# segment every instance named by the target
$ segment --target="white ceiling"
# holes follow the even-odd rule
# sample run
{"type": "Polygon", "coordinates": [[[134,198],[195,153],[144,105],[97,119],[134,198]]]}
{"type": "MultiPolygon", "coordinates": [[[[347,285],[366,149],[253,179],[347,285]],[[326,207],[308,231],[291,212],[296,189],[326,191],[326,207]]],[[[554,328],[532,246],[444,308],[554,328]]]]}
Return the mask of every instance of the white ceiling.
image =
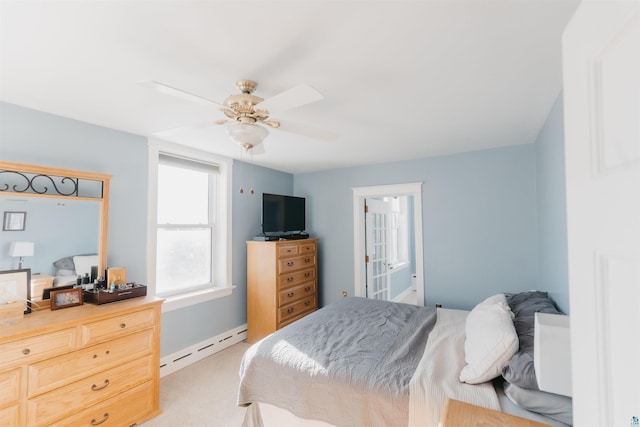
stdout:
{"type": "Polygon", "coordinates": [[[236,92],[235,81],[244,77],[259,82],[255,94],[266,99],[303,82],[323,93],[323,100],[274,115],[280,121],[306,124],[340,134],[336,141],[320,141],[272,129],[264,143],[265,153],[253,156],[254,163],[294,173],[393,161],[533,142],[561,88],[561,35],[579,0],[367,1],[0,1],[0,100],[144,136],[182,126],[211,123],[188,131],[168,133],[171,140],[239,159],[242,150],[213,122],[224,117],[215,105],[199,104],[158,93],[137,83],[153,80],[220,102],[236,92]]]}

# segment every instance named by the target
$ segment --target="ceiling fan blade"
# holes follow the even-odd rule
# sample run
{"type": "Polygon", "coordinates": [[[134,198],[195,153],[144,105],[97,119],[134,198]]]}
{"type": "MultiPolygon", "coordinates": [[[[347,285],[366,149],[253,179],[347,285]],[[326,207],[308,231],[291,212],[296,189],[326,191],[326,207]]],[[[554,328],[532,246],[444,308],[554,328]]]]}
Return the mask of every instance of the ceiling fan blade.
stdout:
{"type": "Polygon", "coordinates": [[[189,101],[194,102],[210,105],[210,104],[221,105],[221,104],[215,101],[196,95],[190,93],[155,81],[146,81],[140,82],[138,84],[145,87],[150,88],[161,93],[189,101]]]}
{"type": "Polygon", "coordinates": [[[272,97],[258,104],[258,107],[267,110],[272,114],[275,112],[280,112],[294,108],[320,100],[324,99],[323,95],[311,86],[305,84],[301,84],[272,97]]]}
{"type": "Polygon", "coordinates": [[[317,128],[309,125],[291,122],[287,121],[288,122],[282,122],[277,130],[296,134],[319,140],[329,141],[329,142],[337,140],[339,134],[335,132],[317,128]]]}

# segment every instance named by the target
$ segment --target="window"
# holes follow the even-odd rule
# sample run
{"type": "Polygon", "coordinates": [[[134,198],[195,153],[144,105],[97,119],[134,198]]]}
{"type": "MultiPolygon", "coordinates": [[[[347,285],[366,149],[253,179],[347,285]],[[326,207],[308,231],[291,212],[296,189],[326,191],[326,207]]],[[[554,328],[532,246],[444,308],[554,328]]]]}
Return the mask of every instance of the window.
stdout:
{"type": "Polygon", "coordinates": [[[231,294],[231,238],[229,218],[230,206],[230,193],[229,188],[231,164],[229,160],[195,150],[161,143],[151,143],[150,148],[150,200],[149,207],[150,221],[154,226],[149,231],[149,259],[148,276],[153,279],[156,295],[166,298],[165,311],[231,294]]]}

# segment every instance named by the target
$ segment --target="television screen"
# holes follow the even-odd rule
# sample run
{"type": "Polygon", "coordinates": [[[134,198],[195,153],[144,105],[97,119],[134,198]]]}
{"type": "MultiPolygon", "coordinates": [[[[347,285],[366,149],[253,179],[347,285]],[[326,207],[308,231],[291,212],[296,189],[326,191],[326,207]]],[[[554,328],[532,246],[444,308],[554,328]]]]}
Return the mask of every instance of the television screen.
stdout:
{"type": "Polygon", "coordinates": [[[295,197],[287,196],[285,199],[285,213],[284,232],[300,232],[305,230],[305,199],[300,197],[295,197]]]}
{"type": "Polygon", "coordinates": [[[283,233],[301,231],[305,231],[305,198],[263,193],[263,199],[262,222],[262,229],[263,233],[283,233]]]}

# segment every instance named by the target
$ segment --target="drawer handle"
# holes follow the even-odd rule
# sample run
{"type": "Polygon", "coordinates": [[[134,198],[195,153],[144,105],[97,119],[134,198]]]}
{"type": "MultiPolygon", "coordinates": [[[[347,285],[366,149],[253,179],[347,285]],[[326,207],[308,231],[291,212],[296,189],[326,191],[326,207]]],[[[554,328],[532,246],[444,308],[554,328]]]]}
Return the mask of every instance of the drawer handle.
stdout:
{"type": "Polygon", "coordinates": [[[294,310],[294,308],[289,308],[288,310],[287,308],[287,313],[289,314],[293,312],[294,310]]]}
{"type": "Polygon", "coordinates": [[[125,323],[121,323],[120,326],[120,328],[124,329],[125,327],[126,329],[126,324],[125,323]]]}
{"type": "Polygon", "coordinates": [[[292,249],[287,249],[287,253],[291,253],[292,251],[292,249]]]}
{"type": "Polygon", "coordinates": [[[108,379],[105,379],[104,384],[105,385],[100,386],[96,386],[96,384],[93,384],[91,388],[93,392],[94,391],[98,391],[103,389],[107,387],[110,383],[108,379]]]}
{"type": "MultiPolygon", "coordinates": [[[[110,352],[108,349],[106,352],[105,350],[105,355],[109,355],[110,353],[110,352]]],[[[97,356],[99,355],[95,354],[93,355],[93,359],[95,359],[99,357],[97,356]]]]}
{"type": "Polygon", "coordinates": [[[293,266],[294,264],[294,262],[293,261],[289,261],[288,263],[287,261],[287,266],[293,266]]]}
{"type": "Polygon", "coordinates": [[[311,262],[311,259],[309,258],[305,258],[305,263],[307,263],[311,262]]]}
{"type": "Polygon", "coordinates": [[[308,286],[304,288],[305,292],[308,292],[312,289],[310,288],[312,287],[308,286]]]}
{"type": "Polygon", "coordinates": [[[106,413],[103,415],[103,419],[101,421],[97,421],[94,419],[91,420],[91,425],[93,426],[97,426],[107,421],[109,417],[109,415],[110,414],[106,413]]]}
{"type": "Polygon", "coordinates": [[[23,349],[22,352],[25,356],[26,355],[30,354],[30,349],[26,348],[27,349],[23,349]]]}
{"type": "Polygon", "coordinates": [[[288,277],[287,280],[287,282],[291,282],[295,279],[292,277],[288,277]]]}
{"type": "Polygon", "coordinates": [[[287,297],[291,298],[292,297],[296,294],[293,292],[289,292],[287,295],[287,297]]]}
{"type": "Polygon", "coordinates": [[[311,273],[310,272],[306,272],[304,276],[306,277],[310,277],[311,275],[311,273]]]}
{"type": "Polygon", "coordinates": [[[305,304],[307,306],[309,306],[311,303],[311,301],[306,301],[305,304]]]}

